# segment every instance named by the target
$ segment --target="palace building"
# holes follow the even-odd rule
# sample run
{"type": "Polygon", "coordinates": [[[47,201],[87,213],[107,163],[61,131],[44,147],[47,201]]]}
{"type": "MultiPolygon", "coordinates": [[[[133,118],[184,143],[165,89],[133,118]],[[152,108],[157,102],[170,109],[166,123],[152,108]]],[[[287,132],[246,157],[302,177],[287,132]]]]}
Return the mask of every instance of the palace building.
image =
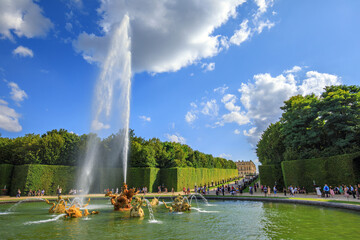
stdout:
{"type": "Polygon", "coordinates": [[[256,167],[254,163],[250,160],[251,161],[241,161],[235,162],[237,167],[239,176],[254,175],[256,175],[256,167]]]}

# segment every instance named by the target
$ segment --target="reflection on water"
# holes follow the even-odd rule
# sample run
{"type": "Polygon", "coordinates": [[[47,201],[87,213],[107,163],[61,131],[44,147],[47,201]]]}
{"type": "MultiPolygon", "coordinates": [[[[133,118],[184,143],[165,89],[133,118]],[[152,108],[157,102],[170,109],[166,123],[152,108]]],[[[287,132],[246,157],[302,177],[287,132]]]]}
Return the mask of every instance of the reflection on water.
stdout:
{"type": "MultiPolygon", "coordinates": [[[[92,201],[94,208],[100,210],[100,214],[88,216],[86,218],[49,221],[59,217],[59,215],[51,215],[44,208],[44,203],[22,203],[12,214],[0,215],[0,225],[1,239],[15,238],[20,239],[52,239],[56,238],[67,239],[94,239],[98,238],[145,239],[250,239],[331,239],[357,238],[360,233],[357,224],[360,220],[360,214],[355,212],[300,205],[238,201],[210,201],[210,206],[200,203],[189,213],[170,213],[162,205],[153,207],[156,223],[149,223],[149,211],[144,207],[145,215],[143,219],[129,217],[129,212],[114,212],[109,202],[105,200],[92,201]],[[25,225],[28,221],[39,223],[25,225]]],[[[0,212],[5,212],[9,206],[0,205],[0,212]]]]}

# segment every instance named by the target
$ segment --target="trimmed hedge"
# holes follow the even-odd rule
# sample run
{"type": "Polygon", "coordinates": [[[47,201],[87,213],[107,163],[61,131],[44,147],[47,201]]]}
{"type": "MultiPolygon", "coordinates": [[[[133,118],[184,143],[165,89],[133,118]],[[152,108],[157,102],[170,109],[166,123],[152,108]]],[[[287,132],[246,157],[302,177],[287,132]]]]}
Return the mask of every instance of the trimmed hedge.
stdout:
{"type": "Polygon", "coordinates": [[[275,164],[273,165],[263,165],[259,166],[259,171],[261,184],[264,185],[268,186],[273,187],[276,181],[277,187],[277,189],[281,191],[283,189],[284,185],[282,170],[282,168],[280,164],[276,165],[275,164]]]}
{"type": "Polygon", "coordinates": [[[11,188],[11,179],[13,172],[13,170],[14,166],[10,164],[0,164],[0,189],[4,189],[5,185],[7,190],[11,188]]]}
{"type": "Polygon", "coordinates": [[[212,182],[230,179],[230,178],[234,178],[238,176],[238,170],[234,169],[198,168],[170,168],[166,169],[161,169],[161,183],[167,187],[169,191],[174,187],[174,191],[182,191],[183,187],[187,188],[188,187],[193,188],[194,185],[200,186],[201,185],[208,184],[212,182]]]}
{"type": "Polygon", "coordinates": [[[314,180],[317,185],[322,186],[325,184],[332,186],[336,186],[341,184],[352,185],[357,184],[359,180],[359,174],[356,169],[359,167],[360,153],[356,153],[352,154],[338,155],[333,157],[299,160],[281,162],[285,185],[287,186],[291,185],[296,186],[305,187],[307,191],[314,191],[313,182],[314,180]]]}
{"type": "Polygon", "coordinates": [[[19,189],[22,191],[22,195],[25,195],[28,191],[33,190],[45,189],[45,194],[50,195],[55,195],[57,187],[59,186],[63,189],[63,193],[67,193],[72,188],[74,188],[75,179],[76,175],[76,167],[67,166],[45,165],[39,165],[32,164],[28,165],[20,165],[14,167],[14,173],[12,177],[11,188],[10,195],[16,195],[17,189],[19,189]]]}
{"type": "MultiPolygon", "coordinates": [[[[148,192],[156,191],[157,187],[161,184],[159,183],[160,179],[160,169],[156,168],[129,168],[127,174],[127,183],[129,188],[135,187],[137,188],[141,188],[146,186],[148,188],[148,192]]],[[[108,188],[113,189],[119,188],[119,192],[123,184],[123,168],[112,168],[110,169],[101,169],[100,186],[100,192],[103,192],[103,190],[108,188]]]]}
{"type": "MultiPolygon", "coordinates": [[[[181,191],[183,187],[192,187],[196,184],[198,186],[221,180],[227,180],[238,175],[237,169],[219,169],[197,168],[171,168],[167,169],[151,168],[129,168],[127,175],[127,183],[129,187],[147,187],[149,192],[156,192],[159,185],[164,185],[170,191],[172,187],[176,191],[181,191]]],[[[12,176],[10,194],[15,196],[18,188],[21,190],[23,195],[27,194],[29,190],[45,190],[46,195],[55,195],[58,186],[62,187],[64,195],[68,193],[70,189],[76,188],[76,184],[77,168],[69,166],[47,165],[39,165],[31,164],[29,165],[20,165],[14,166],[12,176]]],[[[94,183],[89,192],[96,193],[103,193],[104,189],[112,189],[121,188],[123,183],[123,168],[99,168],[94,175],[94,183]]]]}

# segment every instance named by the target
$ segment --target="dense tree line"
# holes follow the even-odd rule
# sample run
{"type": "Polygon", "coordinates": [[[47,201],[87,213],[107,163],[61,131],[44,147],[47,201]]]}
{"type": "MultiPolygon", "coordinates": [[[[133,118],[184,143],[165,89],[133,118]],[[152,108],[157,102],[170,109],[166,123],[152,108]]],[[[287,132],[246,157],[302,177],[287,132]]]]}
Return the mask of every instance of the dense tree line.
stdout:
{"type": "MultiPolygon", "coordinates": [[[[17,165],[28,164],[69,165],[76,165],[85,159],[87,143],[91,139],[98,142],[98,157],[104,166],[110,166],[109,159],[119,158],[117,163],[122,163],[121,154],[119,151],[123,132],[121,131],[101,140],[95,133],[85,134],[80,136],[63,129],[50,131],[43,135],[33,134],[27,134],[24,136],[11,139],[9,138],[0,137],[0,164],[5,163],[17,165]]],[[[187,145],[173,142],[162,142],[156,138],[146,140],[140,137],[135,136],[134,131],[130,129],[130,140],[129,163],[131,167],[156,167],[160,168],[181,167],[210,168],[236,168],[235,162],[218,157],[214,157],[210,154],[205,154],[193,149],[187,145]]]]}
{"type": "Polygon", "coordinates": [[[266,164],[280,163],[282,161],[326,157],[360,151],[360,88],[357,86],[332,86],[326,87],[322,95],[318,97],[313,94],[304,96],[300,95],[294,96],[284,102],[286,104],[281,108],[283,112],[281,119],[276,123],[269,126],[263,133],[257,145],[256,151],[260,162],[266,164]]]}

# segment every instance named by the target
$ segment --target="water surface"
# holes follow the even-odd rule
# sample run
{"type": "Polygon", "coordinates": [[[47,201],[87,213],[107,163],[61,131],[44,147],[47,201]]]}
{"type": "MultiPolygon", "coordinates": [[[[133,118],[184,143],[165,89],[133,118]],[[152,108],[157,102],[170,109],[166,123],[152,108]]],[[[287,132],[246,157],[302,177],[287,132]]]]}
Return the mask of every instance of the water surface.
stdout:
{"type": "Polygon", "coordinates": [[[155,222],[149,223],[148,211],[145,207],[145,219],[130,218],[128,212],[114,212],[108,200],[93,200],[88,208],[99,210],[101,214],[78,219],[72,219],[64,220],[61,216],[47,213],[49,206],[43,202],[35,203],[22,203],[10,212],[6,212],[11,205],[0,205],[0,227],[1,239],[99,239],[103,238],[124,239],[346,239],[356,239],[360,234],[358,224],[360,220],[360,214],[352,211],[301,205],[277,203],[270,203],[239,201],[211,201],[209,206],[199,201],[199,203],[193,202],[193,209],[191,213],[169,213],[162,204],[154,208],[155,222]]]}

